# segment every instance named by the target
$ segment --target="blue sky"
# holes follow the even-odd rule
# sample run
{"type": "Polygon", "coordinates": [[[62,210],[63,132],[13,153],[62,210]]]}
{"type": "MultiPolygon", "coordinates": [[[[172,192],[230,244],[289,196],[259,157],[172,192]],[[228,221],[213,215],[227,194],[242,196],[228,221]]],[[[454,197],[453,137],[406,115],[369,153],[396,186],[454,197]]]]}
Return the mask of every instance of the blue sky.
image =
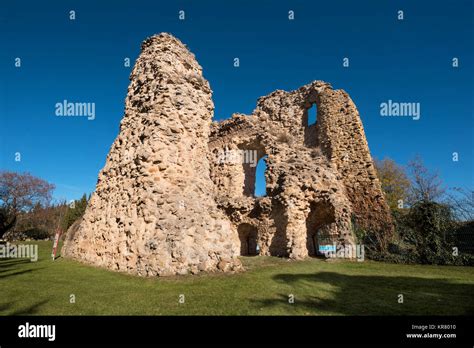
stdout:
{"type": "MultiPolygon", "coordinates": [[[[131,69],[123,66],[124,57],[129,57],[133,64],[139,53],[140,43],[148,36],[162,32],[170,32],[189,46],[202,66],[214,92],[215,119],[226,119],[234,112],[251,113],[259,97],[278,89],[291,90],[318,79],[330,82],[334,88],[346,90],[355,102],[361,115],[372,155],[377,158],[390,157],[402,165],[419,153],[431,170],[438,170],[447,186],[473,187],[473,1],[356,1],[346,0],[320,1],[135,1],[86,1],[2,2],[0,9],[1,48],[0,55],[0,169],[29,172],[56,184],[55,199],[73,199],[94,190],[98,172],[104,166],[106,155],[118,132],[131,69]],[[96,103],[96,118],[89,122],[85,117],[65,118],[55,117],[55,104],[64,100],[96,103]],[[404,117],[380,117],[380,103],[388,101],[417,102],[421,104],[421,118],[417,121],[404,117]],[[453,56],[459,58],[459,68],[453,68],[451,64],[453,56]],[[178,10],[185,10],[186,20],[178,20],[178,10]],[[351,59],[349,69],[342,66],[343,57],[351,59]],[[76,10],[76,21],[69,20],[69,10],[76,10]],[[404,10],[404,21],[397,20],[397,10],[404,10]],[[459,162],[452,162],[452,152],[459,152],[459,162]],[[21,69],[14,66],[15,57],[22,59],[21,69]],[[240,58],[240,68],[233,68],[234,57],[240,58]],[[294,10],[295,20],[288,20],[288,10],[294,10]],[[21,162],[15,162],[15,152],[21,152],[21,162]]],[[[256,185],[262,190],[261,180],[256,185]]]]}

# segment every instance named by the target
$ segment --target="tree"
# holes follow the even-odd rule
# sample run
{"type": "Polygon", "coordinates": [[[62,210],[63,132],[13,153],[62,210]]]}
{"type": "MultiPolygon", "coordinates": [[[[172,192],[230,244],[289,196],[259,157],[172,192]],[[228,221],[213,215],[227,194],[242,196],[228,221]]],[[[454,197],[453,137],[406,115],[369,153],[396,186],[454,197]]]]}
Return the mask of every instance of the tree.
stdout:
{"type": "Polygon", "coordinates": [[[38,204],[34,208],[27,212],[19,212],[17,222],[12,230],[8,233],[8,237],[12,239],[21,239],[25,238],[36,239],[41,239],[50,238],[54,235],[68,208],[68,205],[64,202],[58,202],[55,204],[51,204],[44,207],[38,204]]]}
{"type": "Polygon", "coordinates": [[[409,198],[410,204],[414,204],[421,201],[428,202],[435,202],[440,200],[443,196],[445,192],[445,188],[443,187],[441,178],[437,172],[431,172],[425,167],[421,158],[418,154],[415,158],[408,163],[408,170],[410,174],[412,182],[409,198]]]}
{"type": "Polygon", "coordinates": [[[32,211],[35,206],[46,206],[50,203],[53,191],[55,186],[42,179],[35,177],[28,173],[19,173],[7,171],[0,171],[0,238],[13,227],[17,221],[19,214],[32,211]]]}
{"type": "Polygon", "coordinates": [[[382,189],[384,192],[387,203],[392,210],[397,210],[403,207],[404,202],[406,202],[410,191],[411,183],[403,167],[399,166],[396,162],[389,158],[386,158],[381,161],[376,159],[374,162],[378,177],[381,183],[382,189]]]}
{"type": "Polygon", "coordinates": [[[68,228],[78,219],[82,217],[86,209],[88,200],[86,194],[84,193],[80,200],[76,200],[71,204],[69,205],[67,210],[62,220],[61,225],[63,231],[67,231],[68,228]]]}
{"type": "Polygon", "coordinates": [[[0,238],[8,231],[15,226],[17,220],[16,215],[11,215],[9,211],[6,207],[2,206],[0,206],[0,238]]]}
{"type": "Polygon", "coordinates": [[[463,188],[455,187],[450,189],[450,191],[447,195],[447,204],[449,204],[457,218],[461,221],[474,221],[474,191],[463,188]]]}

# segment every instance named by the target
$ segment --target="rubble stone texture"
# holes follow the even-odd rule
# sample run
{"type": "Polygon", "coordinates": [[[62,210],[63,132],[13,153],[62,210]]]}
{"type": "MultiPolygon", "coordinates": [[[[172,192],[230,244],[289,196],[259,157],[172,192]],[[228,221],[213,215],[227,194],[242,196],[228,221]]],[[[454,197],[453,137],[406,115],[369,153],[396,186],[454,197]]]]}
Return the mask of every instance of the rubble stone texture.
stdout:
{"type": "Polygon", "coordinates": [[[133,70],[119,135],[112,146],[83,219],[69,229],[63,249],[63,255],[106,268],[146,276],[194,273],[202,271],[237,271],[242,269],[238,256],[256,254],[282,256],[298,259],[315,255],[319,244],[354,245],[354,222],[364,228],[391,233],[391,220],[372,161],[358,111],[346,92],[332,89],[328,83],[316,81],[291,92],[277,91],[259,99],[255,111],[250,115],[234,114],[231,119],[211,124],[213,113],[212,92],[194,56],[179,40],[168,34],[159,34],[144,41],[141,53],[133,70]],[[248,161],[230,161],[221,155],[243,151],[266,161],[266,197],[255,197],[255,164],[248,161]],[[308,126],[308,111],[315,103],[318,109],[317,122],[308,126]]]}

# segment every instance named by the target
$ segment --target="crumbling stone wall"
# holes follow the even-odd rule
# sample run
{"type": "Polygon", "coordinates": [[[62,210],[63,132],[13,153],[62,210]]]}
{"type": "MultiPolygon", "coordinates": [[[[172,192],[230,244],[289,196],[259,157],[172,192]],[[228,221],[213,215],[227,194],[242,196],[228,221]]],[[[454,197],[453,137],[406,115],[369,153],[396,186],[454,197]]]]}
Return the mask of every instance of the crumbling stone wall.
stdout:
{"type": "Polygon", "coordinates": [[[384,229],[383,233],[391,233],[391,218],[376,175],[359,115],[349,96],[343,90],[333,90],[329,84],[321,81],[316,81],[291,92],[276,91],[258,100],[256,110],[249,116],[236,114],[229,120],[213,124],[209,145],[210,153],[215,155],[227,150],[245,149],[258,151],[258,159],[267,154],[267,169],[266,174],[267,196],[263,198],[242,196],[242,183],[247,175],[246,164],[225,164],[211,160],[211,177],[216,185],[216,201],[231,219],[232,225],[249,224],[257,227],[260,253],[264,255],[279,255],[299,259],[316,254],[319,244],[335,244],[341,246],[354,245],[353,222],[367,229],[378,230],[384,229]],[[316,124],[308,125],[308,111],[316,103],[318,112],[316,124]]]}
{"type": "Polygon", "coordinates": [[[63,250],[63,255],[111,269],[147,276],[193,273],[216,270],[228,271],[240,269],[239,252],[237,246],[238,236],[231,233],[229,218],[216,206],[207,156],[211,119],[213,115],[213,104],[209,84],[202,76],[202,70],[195,58],[181,42],[166,33],[147,39],[142,45],[142,51],[131,74],[124,116],[120,126],[120,133],[113,144],[104,167],[99,176],[96,189],[87,207],[83,221],[74,235],[68,235],[63,250]]]}
{"type": "Polygon", "coordinates": [[[167,34],[160,34],[146,40],[132,73],[120,133],[112,146],[83,220],[68,233],[62,254],[82,261],[121,271],[147,276],[192,273],[203,271],[233,271],[241,269],[238,255],[274,255],[299,259],[316,254],[320,244],[354,245],[353,222],[370,229],[386,229],[384,233],[390,233],[390,215],[377,179],[359,115],[349,96],[343,90],[333,90],[328,83],[316,81],[291,92],[278,90],[258,100],[256,110],[250,115],[234,114],[231,119],[211,124],[213,106],[209,84],[202,76],[202,70],[194,57],[180,41],[167,34]],[[255,162],[264,157],[267,164],[266,177],[266,197],[255,197],[255,162]],[[317,123],[308,127],[308,109],[315,103],[318,107],[317,123]],[[255,155],[244,161],[232,159],[222,154],[238,154],[243,152],[255,155]]]}

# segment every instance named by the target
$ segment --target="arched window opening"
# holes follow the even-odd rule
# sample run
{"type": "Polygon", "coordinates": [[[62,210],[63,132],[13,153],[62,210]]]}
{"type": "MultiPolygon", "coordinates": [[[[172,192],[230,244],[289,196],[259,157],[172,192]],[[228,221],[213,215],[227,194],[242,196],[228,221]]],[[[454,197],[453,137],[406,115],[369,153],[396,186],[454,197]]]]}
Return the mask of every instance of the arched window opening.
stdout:
{"type": "Polygon", "coordinates": [[[307,111],[307,126],[309,127],[317,123],[317,115],[318,111],[316,103],[314,103],[307,111]]]}
{"type": "Polygon", "coordinates": [[[263,156],[258,162],[256,168],[255,189],[254,195],[257,197],[265,196],[266,194],[266,179],[265,174],[267,169],[267,165],[266,160],[267,156],[263,156]]]}

